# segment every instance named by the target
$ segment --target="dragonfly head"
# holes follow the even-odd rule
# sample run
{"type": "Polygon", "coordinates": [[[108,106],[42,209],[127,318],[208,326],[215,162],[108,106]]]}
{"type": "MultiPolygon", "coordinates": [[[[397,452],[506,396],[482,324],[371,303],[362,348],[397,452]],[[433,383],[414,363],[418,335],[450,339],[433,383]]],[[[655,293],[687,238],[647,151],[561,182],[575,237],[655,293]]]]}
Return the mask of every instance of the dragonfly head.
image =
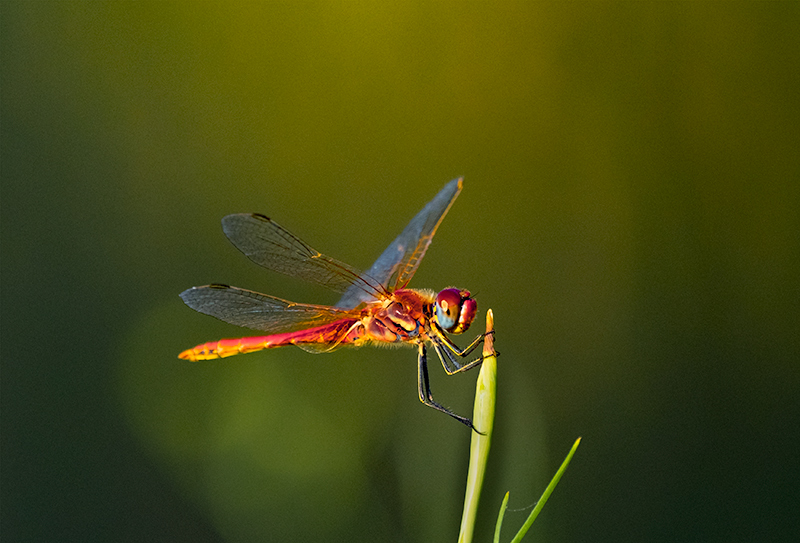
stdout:
{"type": "Polygon", "coordinates": [[[436,318],[439,325],[448,332],[456,334],[462,333],[467,330],[474,319],[477,311],[477,302],[470,297],[469,291],[452,288],[448,288],[439,292],[436,298],[435,308],[436,318]]]}

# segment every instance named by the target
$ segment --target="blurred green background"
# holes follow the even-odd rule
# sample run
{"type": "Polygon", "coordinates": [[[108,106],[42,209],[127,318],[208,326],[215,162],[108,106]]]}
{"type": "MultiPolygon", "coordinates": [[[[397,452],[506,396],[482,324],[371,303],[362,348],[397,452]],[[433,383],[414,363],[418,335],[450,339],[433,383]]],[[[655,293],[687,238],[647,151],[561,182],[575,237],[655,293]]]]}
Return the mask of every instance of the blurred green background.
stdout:
{"type": "MultiPolygon", "coordinates": [[[[232,212],[264,212],[325,253],[365,269],[447,180],[465,175],[465,188],[440,229],[411,286],[468,288],[495,314],[500,365],[496,432],[476,540],[489,541],[502,496],[510,489],[512,510],[531,506],[578,435],[584,442],[529,537],[533,541],[790,541],[800,531],[800,370],[800,4],[716,4],[384,3],[13,2],[0,3],[2,168],[2,343],[2,541],[455,541],[463,499],[469,436],[464,427],[418,402],[414,351],[367,348],[317,356],[289,348],[199,364],[177,360],[177,353],[198,343],[247,333],[189,310],[177,296],[187,287],[221,281],[302,302],[334,303],[339,296],[257,268],[226,241],[219,223],[232,212]]],[[[460,413],[470,413],[476,372],[449,378],[432,366],[435,397],[460,413]]],[[[505,541],[528,510],[507,513],[505,541]]]]}

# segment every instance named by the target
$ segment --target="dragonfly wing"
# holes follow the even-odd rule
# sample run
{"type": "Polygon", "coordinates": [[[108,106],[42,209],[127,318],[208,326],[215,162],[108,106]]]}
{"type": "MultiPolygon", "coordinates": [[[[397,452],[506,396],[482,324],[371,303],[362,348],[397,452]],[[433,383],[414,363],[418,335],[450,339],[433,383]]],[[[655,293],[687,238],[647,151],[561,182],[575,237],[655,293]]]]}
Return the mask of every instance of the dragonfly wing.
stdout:
{"type": "Polygon", "coordinates": [[[354,291],[364,300],[374,300],[388,295],[381,283],[363,274],[351,266],[322,254],[311,247],[266,216],[259,214],[233,214],[223,218],[222,224],[224,233],[235,246],[255,263],[265,268],[327,287],[338,292],[354,291]]]}
{"type": "MultiPolygon", "coordinates": [[[[365,275],[385,286],[390,291],[406,285],[410,281],[426,252],[439,225],[462,189],[463,178],[458,178],[449,182],[411,221],[403,231],[375,262],[365,275]]],[[[363,289],[354,284],[346,290],[343,296],[336,305],[342,308],[352,308],[368,300],[363,289]]]]}
{"type": "Polygon", "coordinates": [[[198,312],[215,317],[230,324],[264,331],[270,334],[285,333],[332,323],[344,319],[360,318],[360,313],[326,306],[295,303],[244,289],[217,284],[190,288],[179,295],[187,305],[198,312]]]}

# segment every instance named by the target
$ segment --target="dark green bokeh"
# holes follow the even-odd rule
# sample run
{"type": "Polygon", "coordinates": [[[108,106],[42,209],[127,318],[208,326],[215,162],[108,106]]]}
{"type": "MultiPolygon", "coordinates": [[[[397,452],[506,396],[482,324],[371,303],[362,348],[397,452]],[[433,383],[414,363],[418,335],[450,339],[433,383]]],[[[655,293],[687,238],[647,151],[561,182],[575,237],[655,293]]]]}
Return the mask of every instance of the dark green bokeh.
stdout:
{"type": "MultiPolygon", "coordinates": [[[[322,251],[365,269],[444,182],[464,174],[465,189],[443,224],[412,285],[437,289],[453,284],[476,292],[481,308],[495,310],[499,358],[498,419],[475,541],[489,541],[503,493],[511,489],[511,510],[535,501],[577,436],[583,444],[529,537],[542,541],[789,541],[798,534],[800,389],[800,49],[798,4],[679,4],[407,3],[387,8],[380,3],[271,3],[15,2],[0,3],[2,171],[0,287],[2,348],[2,537],[4,541],[442,541],[457,537],[469,439],[464,427],[418,403],[414,351],[366,349],[316,357],[295,348],[195,364],[177,360],[176,353],[197,343],[241,332],[183,307],[177,293],[190,286],[222,281],[303,302],[334,303],[336,296],[256,268],[226,242],[218,223],[227,212],[265,212],[322,251]]],[[[475,375],[446,378],[436,369],[433,386],[439,400],[465,414],[470,410],[475,375]]],[[[528,513],[506,514],[509,535],[528,513]]]]}

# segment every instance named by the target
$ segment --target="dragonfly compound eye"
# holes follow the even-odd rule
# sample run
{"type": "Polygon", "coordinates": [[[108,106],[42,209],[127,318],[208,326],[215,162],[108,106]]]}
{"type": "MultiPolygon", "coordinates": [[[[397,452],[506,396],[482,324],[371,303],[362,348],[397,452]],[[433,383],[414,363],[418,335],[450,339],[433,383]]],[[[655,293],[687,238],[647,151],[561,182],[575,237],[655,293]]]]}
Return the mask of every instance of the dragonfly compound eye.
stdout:
{"type": "Polygon", "coordinates": [[[468,329],[477,311],[477,304],[468,291],[454,288],[443,289],[437,296],[436,301],[436,316],[439,325],[450,333],[462,333],[468,329]]]}

